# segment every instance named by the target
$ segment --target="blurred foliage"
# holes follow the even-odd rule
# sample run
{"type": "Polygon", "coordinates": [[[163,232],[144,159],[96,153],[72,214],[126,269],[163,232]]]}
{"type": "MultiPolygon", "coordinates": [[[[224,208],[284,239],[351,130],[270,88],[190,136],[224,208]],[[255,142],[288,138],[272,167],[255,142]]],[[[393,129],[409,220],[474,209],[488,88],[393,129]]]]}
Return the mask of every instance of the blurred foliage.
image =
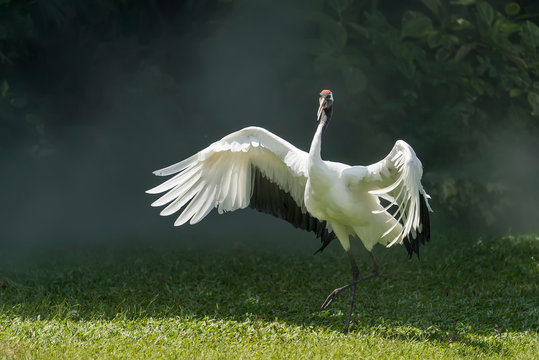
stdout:
{"type": "MultiPolygon", "coordinates": [[[[419,0],[411,2],[394,2],[379,0],[319,0],[308,3],[304,13],[315,29],[305,36],[312,62],[311,69],[303,63],[291,63],[298,76],[286,84],[293,94],[304,92],[308,79],[314,78],[332,85],[339,79],[358,102],[348,105],[349,118],[368,119],[368,123],[348,123],[350,133],[368,126],[374,133],[411,141],[428,169],[424,177],[431,195],[453,214],[474,222],[495,223],[514,202],[504,174],[496,173],[498,154],[487,154],[493,142],[493,135],[500,132],[537,135],[539,128],[539,6],[535,1],[467,0],[419,0]]],[[[144,45],[161,40],[171,48],[169,33],[181,34],[191,25],[191,35],[203,40],[237,2],[224,0],[184,1],[160,0],[0,0],[0,151],[30,150],[31,156],[41,157],[54,153],[56,141],[66,124],[89,121],[77,112],[77,101],[91,95],[86,93],[84,71],[94,65],[102,54],[112,48],[119,53],[128,40],[134,39],[136,49],[122,56],[121,68],[131,67],[152,86],[133,84],[138,90],[158,89],[165,103],[181,93],[180,73],[169,73],[177,64],[169,64],[166,69],[154,64],[141,68],[145,54],[152,52],[144,45]]],[[[175,61],[164,56],[163,63],[175,61]]],[[[153,51],[163,51],[157,44],[153,51]]],[[[183,64],[185,73],[190,66],[183,64]]]]}
{"type": "MultiPolygon", "coordinates": [[[[191,24],[203,23],[208,29],[208,19],[214,11],[226,9],[227,1],[212,0],[204,1],[185,0],[181,1],[165,0],[99,0],[95,1],[69,0],[0,0],[0,150],[7,150],[14,145],[20,145],[36,156],[46,156],[55,150],[54,137],[58,135],[59,129],[68,122],[77,122],[81,119],[65,116],[66,100],[76,95],[84,96],[84,81],[79,74],[95,65],[102,53],[113,47],[118,48],[124,42],[132,39],[139,52],[144,51],[144,45],[159,37],[182,28],[184,18],[188,18],[191,24]]],[[[127,59],[131,54],[126,54],[126,62],[132,61],[136,69],[139,59],[127,59]]]]}
{"type": "Polygon", "coordinates": [[[522,3],[491,0],[426,0],[390,5],[383,1],[361,0],[328,0],[319,3],[319,11],[310,14],[319,29],[319,36],[311,41],[311,49],[318,74],[326,78],[341,77],[349,91],[361,97],[362,117],[378,125],[378,131],[389,131],[397,136],[416,140],[423,158],[430,165],[426,180],[431,193],[454,215],[475,214],[470,221],[483,221],[492,224],[507,211],[510,204],[507,186],[501,178],[491,171],[498,164],[487,164],[479,155],[491,140],[491,135],[502,130],[537,134],[539,127],[539,30],[537,24],[539,7],[534,2],[522,3]]]}
{"type": "MultiPolygon", "coordinates": [[[[30,147],[33,153],[40,156],[49,154],[54,148],[51,143],[51,129],[54,125],[54,111],[51,107],[52,97],[59,83],[53,81],[41,87],[37,77],[48,75],[34,73],[33,68],[37,68],[36,62],[48,60],[43,58],[43,49],[51,45],[51,39],[62,29],[68,28],[73,24],[80,24],[74,33],[71,46],[75,46],[76,41],[84,37],[85,30],[106,24],[123,13],[128,15],[126,1],[103,1],[91,2],[59,0],[44,1],[24,0],[0,0],[0,120],[0,146],[5,150],[15,143],[24,142],[24,148],[30,147]]],[[[122,25],[117,22],[115,26],[122,25]]]]}

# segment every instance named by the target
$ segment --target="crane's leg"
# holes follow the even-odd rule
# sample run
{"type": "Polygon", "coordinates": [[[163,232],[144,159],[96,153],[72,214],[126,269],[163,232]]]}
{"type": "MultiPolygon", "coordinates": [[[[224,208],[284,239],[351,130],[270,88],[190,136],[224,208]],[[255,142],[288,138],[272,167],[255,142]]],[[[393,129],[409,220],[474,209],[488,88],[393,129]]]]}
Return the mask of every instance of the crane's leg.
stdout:
{"type": "Polygon", "coordinates": [[[322,305],[320,310],[325,310],[335,299],[341,292],[351,287],[352,287],[352,293],[350,306],[344,331],[345,334],[348,333],[355,298],[356,288],[358,283],[376,276],[379,274],[379,268],[377,263],[372,253],[373,252],[369,252],[373,261],[374,268],[372,272],[363,277],[359,278],[359,269],[352,254],[348,249],[347,254],[352,268],[353,280],[351,283],[344,286],[336,289],[330,294],[322,305]]]}
{"type": "Polygon", "coordinates": [[[349,326],[351,321],[351,317],[353,309],[354,304],[357,285],[357,284],[359,277],[359,270],[351,251],[350,250],[346,252],[348,253],[347,254],[351,264],[352,269],[353,281],[354,285],[352,285],[352,293],[349,311],[348,312],[347,318],[343,332],[345,334],[347,334],[349,330],[349,326]]]}

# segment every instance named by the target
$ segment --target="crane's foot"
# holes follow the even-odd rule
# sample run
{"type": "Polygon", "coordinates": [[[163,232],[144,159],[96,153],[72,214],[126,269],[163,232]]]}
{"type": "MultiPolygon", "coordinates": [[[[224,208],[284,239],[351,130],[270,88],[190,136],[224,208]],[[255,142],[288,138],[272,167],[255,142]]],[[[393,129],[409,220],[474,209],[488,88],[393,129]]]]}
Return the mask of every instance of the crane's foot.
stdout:
{"type": "MultiPolygon", "coordinates": [[[[321,310],[325,310],[334,300],[336,298],[340,295],[342,291],[351,286],[348,285],[343,287],[335,289],[327,298],[321,307],[321,310]]],[[[350,323],[351,317],[351,313],[353,305],[354,298],[355,292],[355,287],[354,289],[354,293],[352,296],[352,301],[350,311],[347,317],[347,319],[344,330],[343,329],[343,334],[348,334],[349,330],[350,323]]]]}
{"type": "Polygon", "coordinates": [[[341,293],[343,291],[351,287],[355,287],[359,283],[366,280],[377,276],[379,273],[378,267],[376,266],[372,273],[368,274],[365,276],[359,279],[354,280],[353,282],[342,287],[338,288],[337,288],[331,293],[330,294],[324,302],[321,307],[321,310],[325,310],[341,293]]]}
{"type": "Polygon", "coordinates": [[[320,310],[324,310],[328,308],[331,303],[340,295],[342,291],[348,288],[350,286],[343,286],[345,287],[337,288],[331,293],[329,295],[324,302],[321,307],[320,310]]]}

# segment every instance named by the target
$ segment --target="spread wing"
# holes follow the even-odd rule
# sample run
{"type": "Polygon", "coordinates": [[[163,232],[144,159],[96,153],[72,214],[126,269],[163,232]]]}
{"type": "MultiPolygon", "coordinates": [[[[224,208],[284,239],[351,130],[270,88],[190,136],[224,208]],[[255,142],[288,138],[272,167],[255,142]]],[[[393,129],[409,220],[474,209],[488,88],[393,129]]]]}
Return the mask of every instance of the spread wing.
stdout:
{"type": "Polygon", "coordinates": [[[402,225],[402,230],[394,239],[390,239],[388,247],[396,243],[404,243],[410,256],[415,251],[418,255],[419,243],[424,244],[430,240],[430,232],[429,211],[432,211],[428,201],[430,197],[425,191],[421,183],[423,171],[421,162],[417,157],[412,147],[402,140],[398,140],[388,155],[382,160],[374,164],[367,166],[367,171],[364,179],[369,189],[369,193],[383,199],[388,203],[384,208],[372,211],[377,214],[390,212],[396,221],[382,236],[388,236],[399,223],[402,225]]]}
{"type": "Polygon", "coordinates": [[[176,175],[160,185],[147,191],[152,194],[167,192],[151,205],[160,206],[167,205],[160,213],[164,216],[173,214],[183,209],[173,225],[178,226],[188,222],[194,224],[202,220],[213,208],[217,208],[219,213],[250,207],[286,220],[296,227],[309,231],[313,231],[322,241],[321,251],[335,236],[325,221],[321,221],[308,214],[304,204],[304,192],[307,180],[307,160],[308,154],[263,128],[249,127],[228,135],[194,155],[178,163],[154,172],[158,176],[176,175]]]}

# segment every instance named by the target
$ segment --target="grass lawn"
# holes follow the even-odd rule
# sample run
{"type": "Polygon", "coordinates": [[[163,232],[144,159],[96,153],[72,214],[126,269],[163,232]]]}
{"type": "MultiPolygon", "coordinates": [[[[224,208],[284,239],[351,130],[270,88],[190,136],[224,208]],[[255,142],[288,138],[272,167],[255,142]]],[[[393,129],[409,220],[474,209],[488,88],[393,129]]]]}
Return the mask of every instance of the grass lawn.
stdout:
{"type": "MultiPolygon", "coordinates": [[[[325,252],[315,256],[308,250],[283,253],[242,248],[207,252],[169,247],[150,248],[148,244],[123,247],[68,248],[44,251],[36,262],[24,263],[2,253],[0,267],[0,358],[82,359],[87,358],[220,358],[224,359],[279,358],[305,359],[412,358],[430,359],[447,358],[490,358],[533,359],[539,354],[538,328],[539,324],[539,237],[532,235],[511,237],[463,239],[455,235],[438,236],[421,251],[421,260],[407,260],[406,251],[401,247],[374,249],[382,271],[382,275],[360,286],[350,335],[341,335],[349,299],[347,294],[335,301],[326,312],[317,311],[326,297],[336,287],[348,282],[352,276],[345,255],[336,242],[325,252]]],[[[362,272],[371,271],[369,257],[358,249],[362,272]]],[[[319,244],[313,240],[312,251],[319,244]]]]}

